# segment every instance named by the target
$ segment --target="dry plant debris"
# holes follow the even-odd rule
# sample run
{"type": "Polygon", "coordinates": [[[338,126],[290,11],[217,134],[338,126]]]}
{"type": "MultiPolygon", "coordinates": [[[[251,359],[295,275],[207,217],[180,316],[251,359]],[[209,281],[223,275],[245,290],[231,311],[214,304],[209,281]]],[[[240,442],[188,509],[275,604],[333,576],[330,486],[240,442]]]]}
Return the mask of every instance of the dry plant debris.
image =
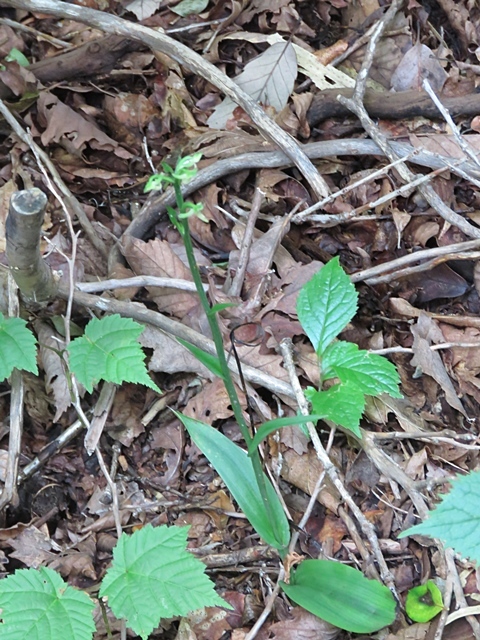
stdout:
{"type": "MultiPolygon", "coordinates": [[[[369,525],[382,556],[402,604],[409,589],[430,578],[445,587],[444,601],[465,612],[450,621],[447,611],[429,623],[410,623],[401,612],[385,637],[389,640],[480,637],[478,622],[470,609],[479,601],[480,583],[475,567],[421,539],[397,540],[397,534],[427,512],[452,477],[478,468],[478,417],[480,410],[480,118],[480,10],[473,0],[426,2],[261,0],[226,2],[173,3],[162,0],[77,3],[71,13],[57,0],[3,0],[0,36],[1,161],[0,166],[0,257],[5,265],[5,219],[12,192],[36,186],[50,198],[41,247],[48,265],[62,274],[63,297],[27,315],[40,341],[39,377],[23,374],[23,439],[18,448],[19,479],[8,477],[10,405],[20,400],[5,382],[0,390],[0,479],[5,485],[0,536],[0,562],[4,576],[19,567],[51,566],[73,585],[94,591],[109,564],[119,527],[127,531],[145,524],[190,524],[189,548],[204,560],[231,612],[215,608],[163,623],[152,638],[243,639],[332,638],[348,636],[280,597],[269,599],[278,576],[278,559],[258,539],[199,450],[192,444],[170,407],[215,426],[235,442],[241,438],[223,384],[174,339],[179,336],[211,352],[207,321],[194,291],[181,238],[164,213],[172,194],[144,196],[143,186],[162,160],[173,165],[179,157],[201,150],[200,172],[184,190],[203,206],[207,222],[192,220],[191,230],[206,289],[213,303],[233,303],[220,314],[227,352],[232,328],[256,421],[297,414],[297,400],[279,348],[283,339],[293,340],[294,371],[303,387],[319,383],[315,355],[298,321],[295,306],[299,289],[326,262],[337,255],[360,292],[360,312],[341,336],[365,349],[388,355],[401,372],[403,399],[381,398],[369,403],[363,423],[364,437],[356,441],[320,422],[320,438],[352,504],[369,525]],[[61,349],[66,337],[61,316],[70,312],[69,332],[81,331],[90,317],[86,309],[109,311],[151,323],[141,337],[152,376],[164,393],[129,384],[103,396],[81,390],[74,406],[62,362],[52,348],[61,349]],[[76,410],[79,404],[105,428],[99,444],[108,474],[85,452],[76,410]],[[263,104],[253,110],[232,101],[236,86],[222,86],[211,65],[263,104]],[[181,54],[169,56],[146,28],[168,35],[181,54]],[[110,482],[115,482],[119,501],[112,511],[110,482]]],[[[304,435],[295,427],[286,427],[265,442],[264,459],[299,530],[297,550],[307,557],[332,557],[370,572],[371,541],[329,475],[319,486],[324,468],[304,435]]],[[[99,612],[96,639],[108,637],[99,612]]],[[[240,391],[244,411],[248,398],[240,391]]]]}

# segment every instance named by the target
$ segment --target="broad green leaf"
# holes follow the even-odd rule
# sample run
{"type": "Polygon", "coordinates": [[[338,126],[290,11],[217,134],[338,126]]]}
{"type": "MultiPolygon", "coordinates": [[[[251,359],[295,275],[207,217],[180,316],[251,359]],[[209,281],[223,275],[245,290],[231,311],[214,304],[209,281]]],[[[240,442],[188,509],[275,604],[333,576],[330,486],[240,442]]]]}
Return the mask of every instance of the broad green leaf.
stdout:
{"type": "Polygon", "coordinates": [[[145,355],[138,341],[139,336],[143,330],[143,326],[128,318],[122,318],[118,313],[99,319],[93,318],[86,327],[84,336],[77,338],[71,342],[68,348],[70,367],[80,383],[85,387],[88,392],[92,392],[93,386],[101,380],[118,384],[125,382],[142,384],[156,391],[161,392],[149,376],[144,361],[145,355]]]}
{"type": "Polygon", "coordinates": [[[171,11],[183,17],[188,16],[192,14],[197,14],[203,11],[208,5],[209,0],[182,0],[180,3],[173,7],[171,7],[171,11]]]}
{"type": "Polygon", "coordinates": [[[289,543],[290,537],[289,524],[275,490],[265,475],[265,481],[272,519],[270,519],[262,499],[251,460],[247,453],[221,433],[212,427],[196,420],[175,412],[188,431],[192,439],[209,461],[220,476],[232,495],[235,499],[253,527],[266,543],[279,550],[280,554],[284,553],[289,543]]]}
{"type": "Polygon", "coordinates": [[[279,418],[264,422],[257,430],[255,435],[249,447],[249,454],[257,448],[261,441],[271,433],[281,428],[291,426],[297,425],[301,426],[306,424],[306,422],[311,422],[316,423],[325,416],[322,415],[298,415],[294,416],[279,418]]]}
{"type": "Polygon", "coordinates": [[[297,301],[297,312],[299,320],[305,332],[318,354],[322,356],[326,348],[332,341],[345,327],[354,316],[357,310],[358,295],[348,276],[340,266],[338,257],[329,262],[306,283],[300,291],[297,301]]]}
{"type": "Polygon", "coordinates": [[[289,585],[282,582],[282,587],[288,596],[296,603],[320,618],[340,628],[351,632],[365,634],[374,632],[392,623],[395,618],[396,603],[389,589],[376,580],[369,580],[359,571],[343,564],[326,560],[304,560],[292,574],[289,585]]]}
{"type": "Polygon", "coordinates": [[[365,395],[354,383],[346,382],[348,383],[336,385],[325,391],[319,391],[311,387],[307,388],[305,394],[311,405],[313,413],[329,420],[351,431],[360,438],[361,436],[359,425],[365,404],[365,395]]]}
{"type": "Polygon", "coordinates": [[[371,354],[367,351],[359,349],[357,345],[349,342],[340,341],[329,344],[322,357],[322,379],[326,380],[337,376],[343,383],[352,382],[365,394],[374,396],[386,393],[393,397],[401,398],[398,388],[400,380],[396,367],[385,358],[375,354],[371,354]]]}
{"type": "Polygon", "coordinates": [[[443,610],[443,600],[441,592],[432,580],[428,580],[426,584],[410,589],[407,594],[405,605],[405,609],[407,614],[414,622],[425,623],[431,620],[443,610]]]}
{"type": "Polygon", "coordinates": [[[125,618],[128,626],[145,640],[160,623],[160,619],[186,615],[193,610],[207,606],[220,606],[231,608],[214,590],[214,585],[205,574],[205,565],[186,550],[187,536],[189,527],[166,526],[154,527],[147,525],[131,535],[122,534],[113,552],[113,561],[102,582],[100,593],[101,597],[107,596],[109,605],[116,617],[120,619],[125,618]]]}
{"type": "Polygon", "coordinates": [[[190,343],[178,337],[177,336],[177,341],[184,347],[188,350],[205,366],[215,375],[223,380],[224,378],[223,372],[219,361],[217,356],[212,355],[190,343]]]}
{"type": "Polygon", "coordinates": [[[446,547],[451,547],[463,557],[480,563],[480,471],[476,471],[463,476],[458,476],[451,482],[452,488],[448,494],[441,496],[442,500],[436,508],[425,521],[406,530],[398,535],[399,539],[411,535],[421,534],[442,540],[446,547]]]}
{"type": "Polygon", "coordinates": [[[14,574],[0,581],[0,618],[4,621],[0,626],[0,639],[5,640],[91,640],[95,629],[93,614],[94,604],[86,594],[67,585],[58,573],[48,568],[42,568],[38,570],[30,569],[17,570],[14,574]]]}
{"type": "Polygon", "coordinates": [[[20,318],[6,318],[0,312],[0,382],[9,377],[14,368],[31,372],[37,375],[38,371],[36,361],[36,341],[34,335],[27,327],[27,322],[20,318]]]}

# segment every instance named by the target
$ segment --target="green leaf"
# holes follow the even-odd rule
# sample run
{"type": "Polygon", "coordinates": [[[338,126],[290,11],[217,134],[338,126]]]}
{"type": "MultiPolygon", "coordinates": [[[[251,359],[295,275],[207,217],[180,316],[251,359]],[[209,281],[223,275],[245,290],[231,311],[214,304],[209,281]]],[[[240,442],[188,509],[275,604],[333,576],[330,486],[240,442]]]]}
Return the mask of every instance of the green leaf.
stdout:
{"type": "Polygon", "coordinates": [[[342,629],[356,633],[371,633],[392,623],[395,618],[396,603],[389,589],[376,580],[369,580],[359,571],[343,564],[326,560],[304,560],[292,574],[289,585],[282,582],[282,587],[288,596],[296,603],[320,618],[342,629]]]}
{"type": "Polygon", "coordinates": [[[95,605],[85,593],[67,585],[58,573],[48,568],[35,569],[22,569],[0,581],[0,616],[4,623],[0,625],[0,637],[4,640],[91,640],[95,629],[92,613],[95,605]]]}
{"type": "Polygon", "coordinates": [[[215,375],[223,380],[224,376],[218,357],[208,353],[192,344],[178,337],[177,336],[177,341],[188,350],[205,366],[215,375]]]}
{"type": "Polygon", "coordinates": [[[401,398],[398,388],[400,380],[396,367],[385,358],[376,354],[371,354],[367,351],[359,350],[358,346],[350,342],[338,341],[329,345],[322,356],[322,380],[338,377],[343,383],[352,382],[365,394],[374,396],[386,393],[393,397],[401,398]]]}
{"type": "Polygon", "coordinates": [[[281,428],[296,425],[302,426],[309,422],[316,423],[325,416],[321,415],[297,415],[294,416],[279,418],[264,422],[257,430],[254,437],[251,442],[249,448],[249,453],[251,453],[257,448],[261,441],[271,433],[281,428]]]}
{"type": "Polygon", "coordinates": [[[270,508],[273,518],[269,519],[257,482],[251,459],[246,452],[214,428],[201,422],[178,413],[174,412],[187,429],[192,439],[209,461],[220,476],[232,495],[235,499],[253,527],[266,543],[279,550],[280,554],[284,553],[290,541],[290,531],[288,522],[278,497],[269,479],[265,476],[265,481],[270,508]]]}
{"type": "Polygon", "coordinates": [[[410,589],[406,597],[405,608],[407,614],[414,622],[423,623],[428,622],[441,612],[443,608],[443,600],[441,592],[432,580],[428,580],[426,584],[410,589]]]}
{"type": "Polygon", "coordinates": [[[28,329],[24,320],[20,318],[6,318],[0,312],[0,382],[9,377],[14,368],[26,370],[37,375],[38,371],[36,361],[36,341],[32,332],[28,329]]]}
{"type": "Polygon", "coordinates": [[[299,320],[306,334],[312,343],[317,353],[321,356],[330,343],[345,327],[354,316],[357,310],[358,295],[353,284],[339,264],[339,259],[335,258],[329,262],[306,283],[300,291],[297,301],[297,312],[299,320]]]}
{"type": "Polygon", "coordinates": [[[208,606],[219,606],[231,608],[214,590],[214,585],[205,574],[205,565],[186,550],[188,527],[167,526],[153,527],[149,524],[131,535],[122,534],[113,552],[113,562],[103,579],[100,592],[101,597],[107,596],[109,606],[118,619],[125,618],[128,626],[145,640],[159,624],[161,618],[183,616],[196,609],[208,606]]]}
{"type": "Polygon", "coordinates": [[[179,4],[174,7],[171,7],[171,10],[177,14],[183,17],[193,14],[197,14],[203,11],[208,5],[209,0],[182,0],[179,4]]]}
{"type": "Polygon", "coordinates": [[[160,393],[160,391],[148,374],[144,361],[145,355],[138,341],[139,336],[143,330],[143,326],[128,318],[122,318],[118,313],[99,319],[93,318],[86,327],[84,336],[75,339],[68,347],[70,367],[80,383],[84,385],[88,392],[92,392],[93,386],[101,380],[118,384],[125,382],[142,384],[160,393]]]}
{"type": "Polygon", "coordinates": [[[448,494],[442,496],[442,501],[431,513],[428,519],[399,534],[398,538],[419,534],[425,535],[442,540],[446,547],[451,547],[464,558],[469,558],[480,564],[480,471],[476,471],[463,476],[458,476],[451,482],[452,488],[448,494]]]}
{"type": "Polygon", "coordinates": [[[6,57],[5,56],[5,61],[10,62],[17,62],[20,66],[25,67],[29,67],[29,61],[23,53],[18,49],[14,47],[10,51],[6,57]]]}
{"type": "Polygon", "coordinates": [[[359,437],[362,437],[359,426],[361,417],[365,406],[365,395],[354,383],[346,382],[348,383],[336,385],[325,391],[319,391],[311,387],[307,388],[305,394],[311,405],[314,414],[320,415],[349,430],[359,437]]]}

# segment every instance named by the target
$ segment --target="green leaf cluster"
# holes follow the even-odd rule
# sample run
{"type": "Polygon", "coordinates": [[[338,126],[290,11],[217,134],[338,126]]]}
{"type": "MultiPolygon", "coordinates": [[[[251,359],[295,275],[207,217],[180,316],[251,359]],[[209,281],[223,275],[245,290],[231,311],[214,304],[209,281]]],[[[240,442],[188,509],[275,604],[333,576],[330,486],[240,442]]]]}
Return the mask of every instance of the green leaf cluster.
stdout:
{"type": "MultiPolygon", "coordinates": [[[[142,384],[160,393],[160,391],[148,374],[144,361],[145,355],[138,340],[144,326],[129,319],[116,314],[99,319],[94,318],[87,324],[84,335],[73,340],[68,347],[70,369],[80,383],[90,392],[100,380],[119,384],[126,382],[142,384]]],[[[22,318],[5,318],[0,312],[0,382],[10,376],[14,368],[21,369],[37,374],[36,353],[36,339],[22,318]]]]}
{"type": "Polygon", "coordinates": [[[365,407],[365,396],[386,393],[394,397],[401,397],[398,387],[399,379],[395,366],[383,357],[360,349],[353,343],[335,340],[338,335],[347,325],[357,312],[358,293],[336,258],[325,265],[300,291],[297,301],[297,314],[303,329],[313,345],[318,356],[320,369],[320,389],[307,388],[306,395],[311,404],[313,412],[351,431],[360,437],[360,420],[365,407]],[[335,383],[327,389],[323,388],[328,381],[335,383]]]}
{"type": "MultiPolygon", "coordinates": [[[[151,632],[158,626],[161,618],[185,615],[191,611],[206,606],[220,606],[231,608],[214,590],[213,584],[204,572],[205,565],[186,550],[188,527],[165,526],[155,527],[148,525],[130,535],[122,534],[113,552],[114,559],[101,585],[100,596],[107,599],[112,612],[120,619],[124,618],[129,628],[146,640],[151,632]]],[[[5,640],[91,640],[95,629],[93,617],[94,602],[85,593],[66,584],[57,572],[47,568],[20,570],[0,581],[0,639],[5,640]]]]}

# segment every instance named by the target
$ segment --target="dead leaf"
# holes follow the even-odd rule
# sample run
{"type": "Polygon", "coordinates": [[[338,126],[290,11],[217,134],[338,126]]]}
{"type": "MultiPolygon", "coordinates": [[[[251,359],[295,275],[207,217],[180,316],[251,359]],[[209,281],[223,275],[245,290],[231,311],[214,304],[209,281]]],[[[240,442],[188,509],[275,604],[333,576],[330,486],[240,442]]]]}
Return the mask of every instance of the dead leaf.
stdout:
{"type": "Polygon", "coordinates": [[[262,634],[257,636],[258,640],[265,640],[268,638],[272,640],[321,640],[334,640],[340,633],[340,629],[337,628],[300,607],[294,607],[290,613],[292,618],[276,622],[270,625],[262,634]]]}
{"type": "Polygon", "coordinates": [[[54,142],[61,145],[74,155],[80,156],[85,150],[88,144],[92,149],[102,150],[113,153],[119,157],[127,160],[133,157],[131,153],[122,147],[114,140],[107,135],[94,124],[88,121],[81,115],[66,105],[52,94],[45,92],[40,94],[37,104],[40,118],[42,122],[46,127],[41,136],[42,144],[46,146],[54,142]]]}
{"type": "Polygon", "coordinates": [[[455,409],[467,416],[462,404],[449,377],[439,353],[430,349],[431,342],[443,342],[444,338],[439,328],[432,319],[425,314],[421,312],[417,324],[410,328],[414,337],[412,348],[415,355],[411,361],[412,366],[420,368],[421,372],[430,376],[439,384],[444,391],[447,402],[455,409]]]}
{"type": "MultiPolygon", "coordinates": [[[[297,63],[295,51],[290,43],[278,43],[271,46],[264,52],[246,65],[243,72],[234,78],[235,82],[256,101],[266,106],[273,106],[279,113],[287,103],[294,87],[294,83],[297,76],[297,63]]],[[[221,104],[216,107],[207,121],[209,128],[224,129],[228,120],[232,115],[237,105],[231,98],[226,97],[221,104]]]]}
{"type": "Polygon", "coordinates": [[[15,551],[9,556],[19,560],[28,567],[37,569],[53,559],[56,555],[52,553],[52,544],[49,536],[44,530],[40,530],[34,526],[29,526],[16,537],[9,540],[9,544],[15,551]]]}
{"type": "Polygon", "coordinates": [[[428,80],[432,88],[436,92],[440,92],[448,77],[440,62],[430,48],[423,44],[419,40],[404,56],[393,73],[391,80],[391,87],[396,91],[406,91],[412,89],[420,90],[424,79],[428,80]]]}

